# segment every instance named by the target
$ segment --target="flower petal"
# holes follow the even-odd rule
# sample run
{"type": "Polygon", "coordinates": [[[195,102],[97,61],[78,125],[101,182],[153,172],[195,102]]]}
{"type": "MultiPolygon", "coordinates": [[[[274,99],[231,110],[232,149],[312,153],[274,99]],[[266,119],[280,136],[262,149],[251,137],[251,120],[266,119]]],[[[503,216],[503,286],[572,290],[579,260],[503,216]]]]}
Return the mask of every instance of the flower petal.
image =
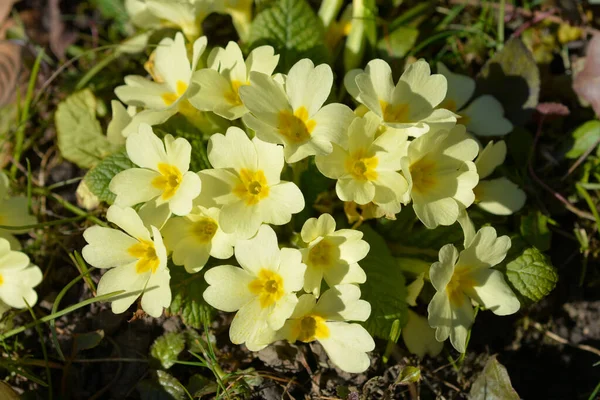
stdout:
{"type": "Polygon", "coordinates": [[[372,338],[362,325],[340,322],[326,322],[330,335],[327,339],[319,339],[319,340],[332,362],[345,372],[355,373],[363,372],[370,367],[370,360],[366,352],[374,350],[375,344],[372,338]]]}
{"type": "Polygon", "coordinates": [[[504,117],[504,110],[501,103],[497,99],[490,95],[484,95],[479,97],[469,104],[461,113],[468,118],[467,129],[479,136],[501,136],[510,133],[513,129],[512,123],[504,117]]]}
{"type": "Polygon", "coordinates": [[[137,259],[128,253],[128,249],[132,246],[138,243],[138,241],[122,232],[115,229],[97,226],[93,226],[85,230],[83,236],[88,244],[82,249],[82,256],[88,263],[97,268],[113,268],[133,262],[137,259]]]}
{"type": "Polygon", "coordinates": [[[476,198],[478,207],[490,213],[497,215],[510,215],[520,210],[524,205],[526,201],[526,196],[525,192],[507,178],[503,177],[497,179],[481,181],[475,189],[476,198]]]}
{"type": "Polygon", "coordinates": [[[506,282],[502,272],[492,269],[481,269],[470,276],[478,283],[470,289],[466,291],[466,294],[482,306],[490,310],[495,314],[500,316],[513,314],[518,311],[520,307],[520,303],[518,299],[506,282]]]}
{"type": "Polygon", "coordinates": [[[147,283],[141,299],[141,307],[147,314],[155,318],[159,318],[163,314],[163,309],[170,306],[172,298],[171,290],[169,285],[170,279],[170,275],[169,270],[165,268],[156,272],[151,274],[150,278],[147,283]]]}
{"type": "Polygon", "coordinates": [[[275,233],[271,227],[267,225],[262,225],[256,235],[251,239],[238,241],[235,248],[235,255],[237,260],[244,269],[256,277],[262,269],[266,269],[274,271],[278,271],[280,266],[280,251],[278,246],[277,237],[275,233]]]}
{"type": "Polygon", "coordinates": [[[222,265],[210,269],[204,274],[204,278],[210,286],[204,291],[203,296],[204,300],[213,307],[223,311],[230,312],[236,311],[251,301],[255,296],[249,289],[249,285],[254,278],[251,274],[241,268],[228,265],[222,265]]]}
{"type": "Polygon", "coordinates": [[[323,237],[334,232],[336,225],[335,219],[329,214],[325,213],[318,218],[309,218],[304,224],[301,230],[301,235],[302,239],[305,243],[309,243],[318,238],[319,237],[323,237]]]}
{"type": "Polygon", "coordinates": [[[321,64],[316,67],[310,59],[305,58],[299,61],[289,70],[286,83],[286,91],[292,107],[296,112],[301,106],[307,110],[309,116],[313,116],[322,106],[329,95],[333,84],[333,74],[331,68],[326,64],[321,64]]]}
{"type": "Polygon", "coordinates": [[[126,145],[128,156],[132,162],[140,167],[151,169],[157,171],[159,163],[169,163],[165,149],[164,143],[155,135],[151,127],[146,124],[141,124],[138,132],[133,133],[127,138],[126,145]]]}
{"type": "Polygon", "coordinates": [[[494,170],[504,162],[507,151],[506,143],[503,141],[496,142],[490,141],[480,153],[475,162],[478,174],[480,179],[484,179],[493,173],[494,170]]]}
{"type": "Polygon", "coordinates": [[[114,205],[108,208],[106,216],[107,220],[117,225],[129,235],[139,240],[151,241],[150,233],[137,213],[131,208],[123,208],[114,205]]]}
{"type": "Polygon", "coordinates": [[[239,172],[242,169],[247,169],[251,171],[255,171],[257,167],[257,154],[254,145],[245,132],[237,127],[229,127],[225,135],[219,134],[215,134],[210,137],[208,148],[208,157],[211,163],[214,168],[232,168],[239,172]]]}
{"type": "Polygon", "coordinates": [[[116,300],[112,300],[111,306],[113,313],[118,314],[125,312],[135,301],[143,291],[149,278],[149,273],[138,274],[136,270],[136,262],[109,269],[101,278],[97,288],[97,297],[114,292],[123,290],[126,292],[119,296],[116,300]]]}

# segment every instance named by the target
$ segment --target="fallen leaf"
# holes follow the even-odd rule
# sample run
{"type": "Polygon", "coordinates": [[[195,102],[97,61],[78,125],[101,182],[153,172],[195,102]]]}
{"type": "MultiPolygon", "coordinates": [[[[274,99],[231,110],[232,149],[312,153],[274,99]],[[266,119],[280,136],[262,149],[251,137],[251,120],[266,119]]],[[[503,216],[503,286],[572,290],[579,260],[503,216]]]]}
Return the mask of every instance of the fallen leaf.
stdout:
{"type": "Polygon", "coordinates": [[[3,0],[1,1],[0,2],[0,25],[2,25],[10,14],[12,7],[15,3],[19,1],[20,0],[3,0]]]}
{"type": "Polygon", "coordinates": [[[48,0],[48,7],[49,31],[49,41],[51,50],[59,59],[63,59],[68,47],[75,42],[76,36],[75,32],[69,32],[65,30],[65,26],[63,22],[60,7],[60,0],[48,0]]]}
{"type": "Polygon", "coordinates": [[[573,84],[573,88],[579,97],[583,99],[591,105],[597,115],[600,115],[600,34],[596,34],[588,44],[585,65],[583,69],[576,77],[573,84]]]}
{"type": "Polygon", "coordinates": [[[7,41],[0,41],[0,108],[10,103],[14,98],[14,89],[17,83],[21,67],[21,47],[14,43],[7,41]]]}

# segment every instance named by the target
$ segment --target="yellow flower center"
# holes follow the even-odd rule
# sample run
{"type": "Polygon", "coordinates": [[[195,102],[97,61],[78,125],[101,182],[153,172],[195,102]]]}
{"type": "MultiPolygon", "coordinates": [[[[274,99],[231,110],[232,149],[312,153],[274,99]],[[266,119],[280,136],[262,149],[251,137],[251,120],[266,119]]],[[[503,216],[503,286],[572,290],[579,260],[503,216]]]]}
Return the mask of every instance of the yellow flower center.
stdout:
{"type": "Polygon", "coordinates": [[[410,165],[410,171],[413,183],[413,190],[414,190],[422,194],[427,192],[437,185],[438,180],[436,174],[437,165],[435,161],[428,158],[423,158],[410,165]]]}
{"type": "Polygon", "coordinates": [[[200,243],[205,244],[210,242],[216,233],[218,228],[216,221],[211,218],[203,217],[198,220],[194,222],[191,228],[191,231],[194,236],[200,243]]]}
{"type": "Polygon", "coordinates": [[[259,296],[260,304],[263,309],[274,304],[283,297],[284,293],[283,286],[283,279],[278,273],[265,269],[261,269],[257,278],[250,282],[249,289],[255,295],[259,296]]]}
{"type": "Polygon", "coordinates": [[[234,81],[231,81],[231,90],[225,93],[224,95],[227,102],[235,106],[242,105],[242,102],[239,96],[239,89],[242,85],[243,86],[250,84],[248,82],[244,83],[241,82],[236,80],[232,80],[234,81]]]}
{"type": "Polygon", "coordinates": [[[244,199],[247,205],[255,205],[268,196],[270,190],[265,176],[263,170],[254,171],[243,169],[240,172],[240,178],[241,182],[232,190],[240,198],[244,199]]]}
{"type": "Polygon", "coordinates": [[[159,189],[163,191],[162,198],[163,200],[167,200],[174,196],[178,189],[182,181],[183,177],[182,173],[180,171],[176,166],[164,163],[158,163],[158,170],[161,175],[153,179],[151,183],[154,187],[159,189]]]}
{"type": "Polygon", "coordinates": [[[307,315],[301,318],[297,323],[295,327],[298,333],[297,340],[308,343],[313,341],[317,339],[324,339],[330,337],[330,332],[325,322],[325,319],[320,316],[316,315],[307,315]]]}
{"type": "Polygon", "coordinates": [[[450,302],[454,307],[458,307],[462,306],[464,299],[464,292],[469,289],[475,286],[476,282],[468,275],[469,270],[463,267],[461,268],[456,268],[450,281],[446,287],[446,291],[449,298],[450,302]]]}
{"type": "Polygon", "coordinates": [[[286,110],[279,112],[279,124],[278,126],[280,134],[287,138],[290,141],[294,143],[302,143],[309,140],[312,132],[316,126],[316,122],[313,120],[309,120],[308,110],[302,106],[297,109],[293,114],[286,110]]]}
{"type": "Polygon", "coordinates": [[[2,274],[0,274],[0,284],[1,286],[4,282],[4,279],[2,274]]]}
{"type": "Polygon", "coordinates": [[[382,112],[383,118],[385,122],[398,123],[402,123],[409,122],[409,104],[405,103],[395,104],[390,104],[383,100],[379,101],[382,112]]]}
{"type": "Polygon", "coordinates": [[[457,111],[457,107],[456,103],[453,99],[447,98],[437,107],[441,108],[446,109],[452,112],[456,112],[457,111]]]}
{"type": "Polygon", "coordinates": [[[165,104],[165,105],[169,106],[176,102],[187,90],[188,86],[188,84],[180,80],[179,79],[176,83],[176,91],[175,93],[171,92],[169,92],[162,94],[162,98],[165,104]]]}
{"type": "Polygon", "coordinates": [[[450,111],[459,115],[459,120],[460,124],[465,125],[466,125],[470,122],[470,118],[466,115],[457,112],[457,107],[456,102],[452,99],[446,99],[440,104],[438,108],[441,108],[446,109],[450,111]]]}
{"type": "Polygon", "coordinates": [[[331,267],[333,263],[339,256],[339,249],[332,243],[328,239],[323,239],[313,247],[309,250],[308,261],[311,266],[322,268],[327,268],[331,267]]]}
{"type": "Polygon", "coordinates": [[[378,176],[376,169],[378,165],[378,158],[375,156],[368,157],[365,149],[361,149],[348,157],[345,164],[346,170],[351,174],[354,179],[358,180],[367,181],[365,180],[371,181],[376,180],[378,176]]]}
{"type": "Polygon", "coordinates": [[[134,257],[138,258],[138,262],[136,264],[136,273],[141,274],[150,271],[155,272],[159,265],[159,259],[157,255],[155,250],[154,243],[148,241],[140,240],[139,242],[132,246],[127,249],[128,253],[134,257]]]}

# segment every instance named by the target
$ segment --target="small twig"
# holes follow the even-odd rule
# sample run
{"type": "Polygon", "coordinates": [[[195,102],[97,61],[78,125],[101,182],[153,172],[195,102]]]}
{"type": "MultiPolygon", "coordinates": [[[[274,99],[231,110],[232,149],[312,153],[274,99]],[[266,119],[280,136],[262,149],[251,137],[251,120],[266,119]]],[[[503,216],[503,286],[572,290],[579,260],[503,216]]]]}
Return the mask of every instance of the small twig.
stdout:
{"type": "Polygon", "coordinates": [[[542,128],[545,116],[541,115],[536,134],[532,146],[528,163],[528,171],[532,178],[543,188],[554,196],[559,201],[564,204],[567,209],[581,218],[593,221],[597,221],[592,214],[579,209],[572,204],[563,196],[559,193],[555,191],[539,178],[535,172],[533,166],[533,156],[537,148],[537,145],[541,136],[542,128]]]}
{"type": "Polygon", "coordinates": [[[545,329],[540,323],[534,322],[533,326],[539,331],[543,333],[546,336],[557,342],[573,347],[580,349],[580,350],[592,353],[600,357],[600,350],[588,345],[580,344],[575,344],[570,342],[566,339],[550,331],[545,329]]]}
{"type": "Polygon", "coordinates": [[[600,143],[600,138],[598,138],[577,160],[568,170],[567,173],[560,179],[562,180],[566,179],[590,154],[600,143]]]}

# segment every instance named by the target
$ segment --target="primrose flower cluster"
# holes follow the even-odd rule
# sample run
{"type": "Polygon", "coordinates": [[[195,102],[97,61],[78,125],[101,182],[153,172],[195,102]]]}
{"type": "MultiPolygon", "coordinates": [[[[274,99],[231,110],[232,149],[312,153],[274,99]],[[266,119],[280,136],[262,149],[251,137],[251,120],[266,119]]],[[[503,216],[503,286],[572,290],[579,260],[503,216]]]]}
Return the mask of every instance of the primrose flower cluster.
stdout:
{"type": "MultiPolygon", "coordinates": [[[[360,230],[336,228],[336,221],[329,213],[304,221],[300,246],[282,246],[272,226],[286,225],[307,206],[297,182],[281,180],[285,169],[297,170],[313,157],[318,171],[335,181],[335,193],[342,202],[376,210],[375,215],[391,218],[411,203],[418,219],[429,228],[456,223],[470,227],[465,209],[476,203],[487,212],[505,215],[517,211],[525,202],[524,192],[506,178],[484,180],[502,163],[507,151],[504,142],[489,142],[483,150],[472,134],[499,136],[513,129],[495,100],[479,98],[464,108],[474,89],[440,65],[440,74],[432,74],[428,63],[422,59],[410,65],[395,84],[390,66],[383,60],[371,60],[364,70],[351,70],[343,82],[357,104],[355,111],[341,103],[328,103],[335,77],[327,64],[315,65],[308,59],[299,60],[286,74],[274,74],[280,58],[270,46],[255,47],[245,58],[237,43],[211,49],[204,69],[198,67],[208,44],[205,37],[196,38],[187,49],[183,33],[177,33],[174,38],[163,38],[150,59],[150,78],[129,75],[114,93],[132,112],[115,100],[109,133],[122,135],[127,154],[135,166],[114,176],[108,188],[117,196],[106,217],[116,227],[92,226],[85,231],[84,259],[95,267],[107,269],[98,286],[98,296],[118,291],[127,292],[111,302],[114,313],[123,313],[141,296],[140,307],[149,315],[158,318],[171,303],[170,268],[184,268],[190,274],[202,271],[211,257],[224,262],[203,272],[208,286],[203,296],[207,303],[222,311],[236,313],[230,326],[230,340],[256,352],[277,340],[320,342],[334,364],[348,372],[362,372],[371,365],[367,353],[376,347],[371,335],[357,322],[368,320],[372,306],[361,298],[360,286],[368,276],[359,263],[370,250],[360,230]],[[191,172],[192,147],[187,140],[166,134],[161,140],[152,128],[178,113],[194,122],[198,115],[214,114],[233,123],[229,128],[208,138],[207,155],[212,168],[191,172]],[[481,122],[481,107],[489,112],[481,122]]],[[[473,320],[472,300],[502,316],[516,311],[520,306],[499,272],[491,268],[502,260],[511,244],[507,236],[497,238],[494,228],[484,227],[477,234],[465,233],[465,248],[459,255],[453,244],[440,249],[440,261],[432,265],[429,277],[437,292],[429,306],[428,335],[441,342],[448,338],[459,351],[464,351],[465,333],[473,320]]],[[[176,20],[160,10],[160,0],[131,1],[141,7],[140,18],[176,20]]],[[[182,18],[177,20],[186,37],[191,37],[182,18]]]]}

